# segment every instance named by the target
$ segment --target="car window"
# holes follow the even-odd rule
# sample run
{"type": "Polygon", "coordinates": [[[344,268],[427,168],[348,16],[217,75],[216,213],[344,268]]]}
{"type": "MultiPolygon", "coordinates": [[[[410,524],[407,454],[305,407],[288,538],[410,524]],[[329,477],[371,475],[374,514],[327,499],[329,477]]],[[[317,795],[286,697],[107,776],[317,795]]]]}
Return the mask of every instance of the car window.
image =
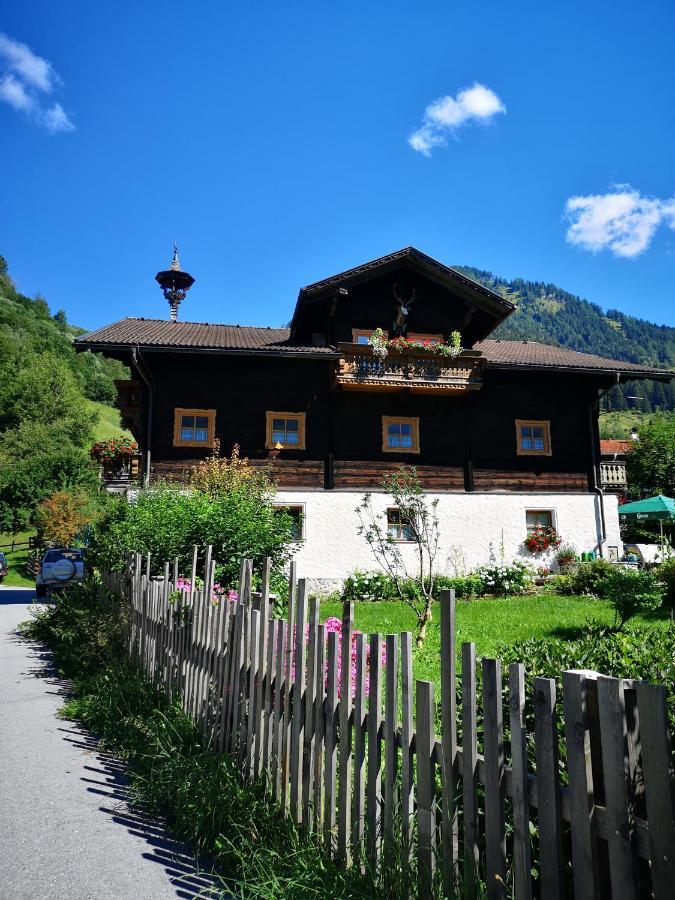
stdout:
{"type": "Polygon", "coordinates": [[[75,562],[81,561],[83,558],[83,552],[80,550],[73,550],[70,549],[66,550],[53,550],[47,551],[43,560],[44,563],[54,563],[63,558],[71,560],[75,562]]]}
{"type": "Polygon", "coordinates": [[[4,553],[2,552],[0,552],[0,564],[5,564],[6,562],[6,557],[4,553]]]}

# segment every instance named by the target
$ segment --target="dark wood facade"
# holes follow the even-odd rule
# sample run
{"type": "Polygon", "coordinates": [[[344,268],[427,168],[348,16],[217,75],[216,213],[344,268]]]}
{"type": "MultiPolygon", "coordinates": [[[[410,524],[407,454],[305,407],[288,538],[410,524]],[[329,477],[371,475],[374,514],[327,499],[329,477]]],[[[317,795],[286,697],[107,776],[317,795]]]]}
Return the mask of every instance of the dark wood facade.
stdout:
{"type": "Polygon", "coordinates": [[[289,331],[127,318],[77,340],[78,349],[101,350],[125,361],[132,369],[132,381],[120,383],[120,407],[126,424],[132,429],[154,476],[178,477],[210,452],[209,446],[179,445],[175,410],[199,411],[208,418],[208,432],[228,454],[235,443],[254,464],[270,463],[280,487],[337,490],[378,488],[384,475],[402,463],[416,465],[422,486],[431,491],[515,491],[534,492],[597,491],[599,482],[599,441],[596,408],[599,394],[624,377],[671,377],[667,374],[542,345],[483,340],[514,308],[507,300],[411,248],[301,289],[289,331]],[[465,349],[458,357],[443,356],[432,348],[394,350],[382,361],[369,345],[355,343],[359,333],[380,327],[391,335],[433,335],[445,341],[458,329],[465,349]],[[288,442],[274,451],[270,442],[270,412],[301,413],[304,446],[294,450],[288,442]],[[383,443],[383,416],[415,421],[417,452],[386,452],[383,443]],[[547,423],[545,451],[534,455],[517,448],[517,422],[547,423]]]}
{"type": "MultiPolygon", "coordinates": [[[[563,491],[588,490],[593,481],[595,434],[589,409],[597,398],[598,382],[588,377],[550,373],[484,372],[482,390],[451,395],[420,395],[409,393],[343,391],[334,386],[335,360],[279,358],[219,354],[147,352],[142,359],[154,383],[150,436],[152,467],[155,474],[177,476],[209,453],[209,449],[173,446],[175,408],[215,409],[215,433],[225,453],[238,443],[242,454],[255,461],[271,461],[280,486],[337,489],[378,488],[383,475],[402,463],[417,465],[421,483],[431,491],[496,490],[563,491]],[[306,414],[306,446],[304,450],[283,449],[275,459],[265,447],[267,412],[281,410],[306,414]],[[382,416],[418,418],[421,452],[392,454],[382,451],[382,416]],[[516,419],[550,421],[552,456],[533,457],[516,454],[516,419]]],[[[138,436],[144,446],[143,435],[142,427],[138,436]]]]}

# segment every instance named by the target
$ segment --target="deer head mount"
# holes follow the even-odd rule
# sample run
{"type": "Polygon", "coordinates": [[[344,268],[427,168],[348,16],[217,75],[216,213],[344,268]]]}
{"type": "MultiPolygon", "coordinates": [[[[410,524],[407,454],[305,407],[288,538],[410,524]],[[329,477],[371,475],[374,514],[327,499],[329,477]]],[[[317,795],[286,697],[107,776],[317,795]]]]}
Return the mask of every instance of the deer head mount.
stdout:
{"type": "Polygon", "coordinates": [[[392,290],[395,299],[397,303],[396,313],[393,328],[394,335],[404,335],[407,330],[407,317],[417,297],[417,289],[413,288],[410,290],[407,297],[403,296],[399,289],[398,283],[394,283],[392,290]]]}

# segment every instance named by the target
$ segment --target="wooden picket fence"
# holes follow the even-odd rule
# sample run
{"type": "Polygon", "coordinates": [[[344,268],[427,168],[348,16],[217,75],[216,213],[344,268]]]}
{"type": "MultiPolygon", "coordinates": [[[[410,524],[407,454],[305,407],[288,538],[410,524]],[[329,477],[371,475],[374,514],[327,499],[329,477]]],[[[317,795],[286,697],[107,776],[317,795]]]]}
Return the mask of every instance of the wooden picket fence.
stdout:
{"type": "Polygon", "coordinates": [[[150,577],[150,558],[133,557],[126,573],[107,573],[106,586],[130,602],[129,656],[194,719],[217,751],[233,756],[246,779],[265,779],[274,801],[343,865],[400,871],[399,894],[418,897],[563,898],[675,898],[675,815],[673,762],[664,687],[577,670],[563,673],[563,704],[557,701],[555,679],[534,679],[534,765],[529,764],[524,663],[510,664],[507,686],[503,686],[500,660],[482,658],[482,705],[478,705],[476,645],[463,643],[458,680],[454,592],[443,591],[440,607],[442,692],[438,709],[432,681],[413,680],[412,633],[385,635],[386,661],[381,665],[382,635],[354,635],[353,604],[344,604],[340,639],[319,622],[319,604],[292,566],[287,619],[274,619],[270,606],[269,561],[264,568],[260,593],[251,591],[252,563],[242,561],[237,600],[212,601],[214,562],[207,547],[202,589],[194,590],[198,555],[195,547],[189,590],[177,590],[178,561],[164,566],[164,577],[150,577]],[[557,720],[561,705],[564,721],[565,765],[560,764],[557,720]]]}

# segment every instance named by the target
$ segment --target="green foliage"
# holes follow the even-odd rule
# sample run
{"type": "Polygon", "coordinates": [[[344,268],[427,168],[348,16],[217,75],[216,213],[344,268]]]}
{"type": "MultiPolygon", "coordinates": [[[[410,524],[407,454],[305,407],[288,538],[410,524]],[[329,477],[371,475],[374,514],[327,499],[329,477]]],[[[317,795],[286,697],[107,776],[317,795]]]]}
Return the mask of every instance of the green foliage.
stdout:
{"type": "Polygon", "coordinates": [[[672,497],[675,493],[675,416],[661,414],[655,416],[640,429],[639,438],[627,459],[627,471],[629,483],[641,496],[662,493],[672,497]]]}
{"type": "Polygon", "coordinates": [[[601,586],[605,579],[613,570],[613,565],[605,559],[600,558],[590,562],[580,562],[570,566],[564,575],[557,576],[555,583],[556,589],[563,593],[574,595],[584,595],[601,596],[601,586]]]}
{"type": "Polygon", "coordinates": [[[532,570],[526,562],[516,559],[508,563],[504,561],[499,562],[493,559],[487,564],[478,568],[476,573],[482,584],[482,593],[494,595],[515,595],[524,593],[532,584],[532,570]]]}
{"type": "Polygon", "coordinates": [[[468,599],[482,596],[485,592],[485,588],[483,580],[479,574],[474,573],[462,576],[447,576],[441,575],[437,576],[435,588],[436,590],[437,598],[440,598],[440,591],[452,588],[455,592],[456,599],[468,599]]]}
{"type": "MultiPolygon", "coordinates": [[[[527,697],[534,697],[534,677],[541,676],[555,678],[558,690],[562,695],[562,672],[571,669],[590,669],[609,676],[646,680],[655,684],[664,684],[668,690],[667,700],[671,737],[675,740],[675,629],[671,627],[662,629],[634,625],[620,631],[606,626],[586,627],[581,635],[570,640],[552,638],[528,640],[497,648],[505,668],[511,662],[526,662],[527,697]]],[[[564,742],[561,734],[561,746],[564,755],[564,742]]]]}
{"type": "Polygon", "coordinates": [[[600,593],[614,605],[617,621],[621,627],[631,618],[640,613],[646,613],[656,610],[662,605],[666,590],[665,586],[658,578],[656,572],[614,565],[600,584],[600,593]]]}
{"type": "Polygon", "coordinates": [[[91,554],[96,563],[117,570],[124,568],[128,552],[151,553],[152,573],[161,574],[165,562],[178,557],[181,573],[189,573],[195,544],[201,553],[208,544],[212,545],[214,559],[218,562],[217,578],[223,586],[237,587],[241,559],[250,557],[259,568],[266,557],[272,557],[276,571],[282,569],[288,558],[293,524],[291,518],[272,505],[270,495],[260,495],[257,484],[243,482],[236,488],[214,498],[198,490],[184,491],[168,485],[158,485],[140,493],[135,502],[130,503],[123,499],[113,501],[94,527],[91,545],[91,554]]]}
{"type": "Polygon", "coordinates": [[[398,593],[392,578],[383,572],[377,571],[364,572],[356,571],[345,579],[341,598],[346,601],[363,602],[384,601],[398,599],[398,593]]]}
{"type": "Polygon", "coordinates": [[[661,564],[656,568],[655,573],[658,578],[666,586],[666,592],[665,601],[671,605],[675,605],[675,555],[661,564]]]}
{"type": "Polygon", "coordinates": [[[120,363],[92,354],[75,354],[72,340],[81,332],[69,325],[62,310],[52,316],[44,298],[30,299],[17,292],[8,274],[6,261],[0,257],[0,383],[2,390],[0,401],[0,527],[12,530],[25,527],[33,521],[37,505],[54,491],[77,487],[96,490],[98,483],[84,449],[92,442],[98,412],[85,398],[110,400],[113,395],[113,377],[124,377],[126,370],[120,363]]]}

